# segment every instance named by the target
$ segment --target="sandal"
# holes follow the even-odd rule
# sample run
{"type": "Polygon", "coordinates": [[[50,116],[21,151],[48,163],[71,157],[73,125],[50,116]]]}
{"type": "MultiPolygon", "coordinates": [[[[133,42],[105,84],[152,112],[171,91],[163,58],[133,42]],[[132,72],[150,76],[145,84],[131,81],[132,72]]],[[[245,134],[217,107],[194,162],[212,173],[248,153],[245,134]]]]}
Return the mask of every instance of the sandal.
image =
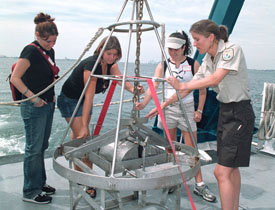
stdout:
{"type": "Polygon", "coordinates": [[[172,194],[176,189],[176,186],[173,186],[168,189],[168,194],[172,194]]]}
{"type": "Polygon", "coordinates": [[[96,189],[92,187],[88,187],[88,190],[87,188],[86,193],[90,195],[91,198],[95,198],[96,196],[96,189]]]}

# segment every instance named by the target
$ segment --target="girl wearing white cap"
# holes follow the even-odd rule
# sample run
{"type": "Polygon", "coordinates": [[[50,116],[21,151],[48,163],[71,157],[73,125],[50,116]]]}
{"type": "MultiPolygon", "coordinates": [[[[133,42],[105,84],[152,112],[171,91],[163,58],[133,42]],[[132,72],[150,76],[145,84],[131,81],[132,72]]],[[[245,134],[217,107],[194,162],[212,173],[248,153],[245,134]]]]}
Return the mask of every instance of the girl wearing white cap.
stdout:
{"type": "MultiPolygon", "coordinates": [[[[199,67],[199,63],[188,56],[191,52],[192,48],[190,41],[187,35],[184,31],[179,31],[181,32],[172,33],[166,41],[165,45],[168,49],[169,56],[168,63],[172,71],[173,76],[176,77],[179,82],[187,82],[192,80],[193,76],[197,71],[199,67]]],[[[165,102],[161,106],[165,111],[166,122],[172,141],[176,141],[177,135],[177,127],[181,130],[182,135],[184,139],[185,144],[194,147],[188,128],[186,121],[182,113],[179,102],[175,100],[170,104],[170,98],[172,98],[176,95],[175,90],[169,83],[165,83],[165,102]]],[[[194,107],[194,103],[193,92],[190,92],[188,95],[181,99],[184,105],[192,131],[195,140],[197,141],[197,129],[196,122],[200,122],[206,97],[206,89],[202,88],[200,91],[198,108],[195,112],[194,107]]],[[[216,199],[215,195],[211,193],[207,186],[203,181],[201,171],[200,169],[195,177],[196,185],[193,192],[201,196],[206,200],[212,202],[216,199]]],[[[166,61],[163,68],[163,63],[159,63],[155,70],[154,77],[167,77],[171,76],[168,70],[166,61]]],[[[150,90],[148,88],[143,102],[136,104],[136,109],[139,110],[143,109],[149,102],[152,97],[150,90]]],[[[156,89],[159,84],[158,82],[153,82],[156,89]]],[[[172,153],[172,149],[168,149],[167,152],[172,153]]],[[[162,124],[159,120],[159,126],[162,127],[162,124]]],[[[156,108],[152,110],[156,111],[156,108]]],[[[171,187],[171,192],[173,191],[171,187]]]]}

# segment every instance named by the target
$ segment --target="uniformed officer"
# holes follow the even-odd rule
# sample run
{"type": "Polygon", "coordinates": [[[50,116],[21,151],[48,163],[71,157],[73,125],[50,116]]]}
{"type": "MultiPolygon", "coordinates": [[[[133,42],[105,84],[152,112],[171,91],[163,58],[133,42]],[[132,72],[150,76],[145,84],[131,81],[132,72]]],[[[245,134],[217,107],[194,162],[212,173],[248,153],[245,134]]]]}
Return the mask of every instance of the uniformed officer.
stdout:
{"type": "MultiPolygon", "coordinates": [[[[219,119],[217,131],[217,149],[218,161],[214,173],[218,182],[221,201],[221,206],[223,210],[238,210],[241,181],[240,171],[238,167],[247,167],[249,166],[252,137],[253,133],[255,116],[250,101],[250,97],[248,84],[247,69],[244,55],[240,46],[236,44],[228,42],[228,35],[226,26],[219,26],[211,20],[202,20],[193,24],[190,29],[191,34],[194,40],[194,45],[198,50],[200,54],[206,53],[201,66],[190,82],[186,83],[179,83],[175,77],[170,77],[166,80],[176,89],[183,91],[187,93],[193,90],[211,86],[217,93],[217,98],[220,102],[220,106],[219,119]]],[[[156,113],[150,113],[153,115],[156,113]]]]}

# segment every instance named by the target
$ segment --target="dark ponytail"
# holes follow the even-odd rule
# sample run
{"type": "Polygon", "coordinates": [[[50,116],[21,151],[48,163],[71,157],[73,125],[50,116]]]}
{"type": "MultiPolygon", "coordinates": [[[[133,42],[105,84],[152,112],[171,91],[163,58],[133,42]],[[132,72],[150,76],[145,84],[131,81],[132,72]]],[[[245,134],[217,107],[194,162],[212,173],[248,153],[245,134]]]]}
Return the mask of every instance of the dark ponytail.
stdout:
{"type": "Polygon", "coordinates": [[[190,55],[192,52],[192,46],[189,38],[187,34],[182,30],[177,32],[176,32],[169,35],[169,37],[173,37],[185,40],[186,42],[182,47],[183,49],[184,45],[186,46],[184,51],[183,54],[184,55],[190,55]]]}
{"type": "Polygon", "coordinates": [[[226,42],[228,41],[228,30],[226,26],[224,25],[220,25],[220,27],[214,22],[213,21],[208,19],[204,19],[194,23],[191,27],[190,30],[190,32],[194,32],[202,35],[208,38],[211,33],[215,35],[216,40],[218,40],[223,39],[225,43],[226,42]]]}
{"type": "Polygon", "coordinates": [[[219,30],[220,28],[220,38],[224,40],[224,42],[228,42],[228,30],[227,26],[223,25],[220,25],[219,30]]]}

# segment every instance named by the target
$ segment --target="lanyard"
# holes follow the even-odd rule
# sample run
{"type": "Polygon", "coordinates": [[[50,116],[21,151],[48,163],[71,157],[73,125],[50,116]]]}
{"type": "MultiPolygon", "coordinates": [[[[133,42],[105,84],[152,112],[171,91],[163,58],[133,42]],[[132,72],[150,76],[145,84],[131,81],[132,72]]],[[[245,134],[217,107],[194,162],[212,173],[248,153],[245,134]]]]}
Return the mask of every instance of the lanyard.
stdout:
{"type": "Polygon", "coordinates": [[[59,69],[55,64],[50,57],[50,56],[47,55],[45,51],[44,51],[38,46],[34,43],[30,43],[29,45],[31,45],[35,47],[36,47],[36,48],[46,60],[50,66],[51,69],[53,73],[53,81],[58,74],[59,72],[59,69]]]}
{"type": "Polygon", "coordinates": [[[106,115],[108,109],[113,95],[115,89],[118,81],[114,80],[113,80],[110,87],[104,103],[99,117],[97,123],[96,127],[94,131],[94,133],[93,135],[95,136],[99,135],[101,129],[106,115]]]}

